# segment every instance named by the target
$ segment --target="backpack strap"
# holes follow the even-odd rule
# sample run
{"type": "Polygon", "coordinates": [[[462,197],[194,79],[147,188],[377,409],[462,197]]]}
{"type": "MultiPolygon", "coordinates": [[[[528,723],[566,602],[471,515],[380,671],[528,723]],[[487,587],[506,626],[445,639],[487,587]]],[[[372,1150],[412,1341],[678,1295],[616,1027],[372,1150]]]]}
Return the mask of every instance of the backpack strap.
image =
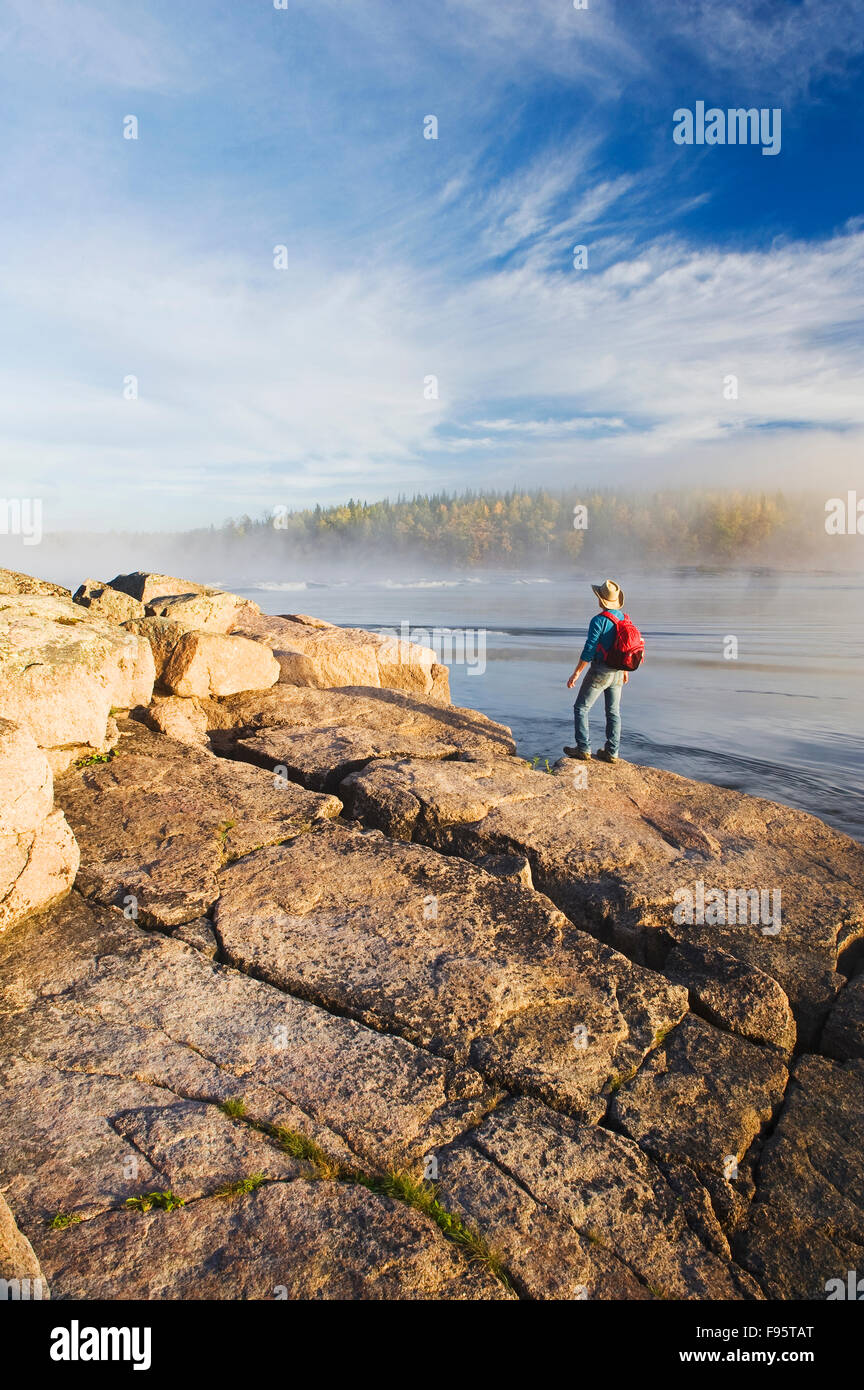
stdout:
{"type": "MultiPolygon", "coordinates": [[[[603,654],[604,660],[612,649],[611,647],[607,648],[601,645],[600,639],[598,636],[597,645],[597,650],[603,654]]],[[[603,616],[608,618],[612,621],[616,632],[618,623],[622,619],[616,619],[608,610],[604,610],[603,616]]]]}

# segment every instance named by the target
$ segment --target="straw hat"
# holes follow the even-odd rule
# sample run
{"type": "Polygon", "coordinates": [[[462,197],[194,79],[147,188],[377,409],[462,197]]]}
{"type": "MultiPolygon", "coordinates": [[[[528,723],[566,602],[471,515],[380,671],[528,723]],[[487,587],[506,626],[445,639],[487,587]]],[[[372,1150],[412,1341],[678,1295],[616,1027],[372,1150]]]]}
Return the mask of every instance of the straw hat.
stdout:
{"type": "Polygon", "coordinates": [[[598,598],[602,606],[608,608],[619,608],[623,606],[624,600],[624,592],[615,581],[608,579],[601,585],[595,584],[591,585],[593,591],[598,598]]]}

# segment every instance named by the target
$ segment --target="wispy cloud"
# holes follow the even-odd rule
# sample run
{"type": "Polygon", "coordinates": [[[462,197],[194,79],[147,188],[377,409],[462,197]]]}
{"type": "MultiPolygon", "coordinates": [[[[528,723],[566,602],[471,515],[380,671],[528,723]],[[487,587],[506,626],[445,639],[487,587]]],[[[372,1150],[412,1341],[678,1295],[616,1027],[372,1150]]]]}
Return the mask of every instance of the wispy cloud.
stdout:
{"type": "Polygon", "coordinates": [[[734,5],[727,0],[670,0],[666,8],[669,28],[707,68],[713,70],[718,79],[731,77],[740,84],[764,84],[778,96],[792,99],[807,95],[815,82],[827,76],[847,78],[853,74],[855,59],[864,52],[864,18],[860,0],[797,0],[766,4],[763,0],[739,0],[734,5]]]}

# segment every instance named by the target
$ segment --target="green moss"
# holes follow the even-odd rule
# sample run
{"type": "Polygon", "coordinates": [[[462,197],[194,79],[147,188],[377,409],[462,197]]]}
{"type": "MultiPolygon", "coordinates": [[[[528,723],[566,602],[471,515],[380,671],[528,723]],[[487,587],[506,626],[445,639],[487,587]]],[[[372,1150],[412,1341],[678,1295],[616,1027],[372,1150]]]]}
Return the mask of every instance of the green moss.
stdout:
{"type": "Polygon", "coordinates": [[[638,1069],[634,1067],[627,1072],[619,1075],[614,1075],[609,1078],[610,1089],[610,1093],[614,1094],[626,1083],[634,1078],[638,1069]]]}
{"type": "Polygon", "coordinates": [[[672,1294],[661,1286],[649,1282],[645,1285],[654,1297],[666,1301],[677,1301],[677,1295],[672,1294]]]}

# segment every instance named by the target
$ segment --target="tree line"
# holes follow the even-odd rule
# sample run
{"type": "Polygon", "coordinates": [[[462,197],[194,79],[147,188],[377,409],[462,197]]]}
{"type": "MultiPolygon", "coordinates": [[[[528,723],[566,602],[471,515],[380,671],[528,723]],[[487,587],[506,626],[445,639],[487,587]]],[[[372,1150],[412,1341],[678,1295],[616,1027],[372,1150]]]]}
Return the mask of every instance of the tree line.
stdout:
{"type": "Polygon", "coordinates": [[[736,562],[776,563],[824,554],[824,500],[773,493],[722,492],[693,489],[635,493],[610,489],[553,491],[541,488],[534,490],[444,492],[372,502],[358,501],[291,511],[281,507],[254,521],[249,515],[226,522],[222,530],[233,541],[251,541],[298,555],[347,557],[352,553],[378,554],[389,559],[467,567],[527,568],[603,559],[639,560],[653,564],[728,564],[736,562]]]}

